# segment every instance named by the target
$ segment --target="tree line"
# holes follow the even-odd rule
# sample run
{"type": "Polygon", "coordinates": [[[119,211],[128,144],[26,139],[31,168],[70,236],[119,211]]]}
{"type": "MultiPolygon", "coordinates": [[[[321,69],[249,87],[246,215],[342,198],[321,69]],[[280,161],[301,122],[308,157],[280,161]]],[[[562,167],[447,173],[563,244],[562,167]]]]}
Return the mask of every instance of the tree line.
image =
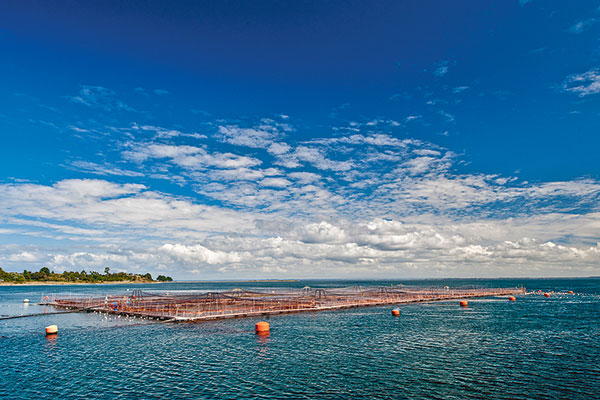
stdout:
{"type": "Polygon", "coordinates": [[[135,274],[123,272],[111,273],[108,267],[104,269],[104,274],[95,271],[87,272],[83,269],[81,272],[75,271],[67,271],[60,273],[52,272],[49,268],[45,267],[36,272],[25,270],[21,273],[17,272],[6,272],[0,266],[0,282],[18,283],[35,282],[57,282],[80,283],[94,283],[123,281],[138,282],[142,283],[147,282],[169,282],[173,280],[170,276],[159,275],[155,280],[150,273],[142,274],[135,274]]]}

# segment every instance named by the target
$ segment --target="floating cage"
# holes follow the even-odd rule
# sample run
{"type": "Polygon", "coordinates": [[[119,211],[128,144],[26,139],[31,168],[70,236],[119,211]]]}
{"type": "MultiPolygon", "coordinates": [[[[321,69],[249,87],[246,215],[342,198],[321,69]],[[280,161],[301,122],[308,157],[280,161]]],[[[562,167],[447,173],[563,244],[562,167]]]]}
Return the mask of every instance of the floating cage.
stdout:
{"type": "Polygon", "coordinates": [[[162,293],[148,292],[137,289],[121,296],[85,297],[70,297],[42,296],[42,303],[62,308],[75,309],[83,311],[96,311],[135,316],[181,321],[197,321],[213,319],[243,317],[309,311],[329,310],[354,307],[478,297],[511,295],[524,292],[522,288],[502,289],[495,288],[463,289],[389,287],[385,286],[371,287],[354,286],[338,288],[312,288],[307,286],[300,289],[283,289],[264,291],[251,291],[237,288],[229,291],[197,293],[192,292],[184,293],[162,293]]]}

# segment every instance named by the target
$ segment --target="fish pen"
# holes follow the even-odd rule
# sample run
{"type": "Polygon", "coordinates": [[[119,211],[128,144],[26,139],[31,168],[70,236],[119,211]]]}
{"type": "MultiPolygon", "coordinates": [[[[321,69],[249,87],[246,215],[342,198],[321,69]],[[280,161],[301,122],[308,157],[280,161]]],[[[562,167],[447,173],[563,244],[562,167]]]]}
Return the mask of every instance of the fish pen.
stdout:
{"type": "Polygon", "coordinates": [[[391,304],[498,296],[504,296],[525,293],[525,288],[479,288],[465,289],[435,288],[377,287],[312,288],[307,286],[301,289],[271,290],[256,291],[237,289],[220,292],[190,293],[170,292],[157,293],[135,290],[123,295],[108,295],[100,297],[72,297],[42,296],[41,304],[48,305],[63,309],[93,312],[103,312],[121,315],[176,321],[197,321],[312,311],[317,311],[391,304]]]}

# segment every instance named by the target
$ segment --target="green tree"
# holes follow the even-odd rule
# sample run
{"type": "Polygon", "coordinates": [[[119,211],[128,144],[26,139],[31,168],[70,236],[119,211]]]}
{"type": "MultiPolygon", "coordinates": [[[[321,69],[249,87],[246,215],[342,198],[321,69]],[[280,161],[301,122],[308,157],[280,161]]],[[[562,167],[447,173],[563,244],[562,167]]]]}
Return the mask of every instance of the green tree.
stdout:
{"type": "Polygon", "coordinates": [[[6,272],[1,268],[0,269],[0,280],[7,282],[12,282],[13,279],[10,273],[6,272]]]}

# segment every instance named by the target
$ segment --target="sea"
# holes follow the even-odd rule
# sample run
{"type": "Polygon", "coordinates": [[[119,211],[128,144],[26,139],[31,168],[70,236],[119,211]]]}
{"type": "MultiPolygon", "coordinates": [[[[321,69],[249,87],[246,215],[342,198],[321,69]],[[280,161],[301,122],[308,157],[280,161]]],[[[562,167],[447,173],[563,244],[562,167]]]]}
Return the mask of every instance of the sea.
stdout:
{"type": "Polygon", "coordinates": [[[568,279],[498,279],[402,281],[353,281],[235,282],[183,282],[148,284],[41,286],[0,286],[0,318],[29,314],[44,314],[22,318],[0,320],[0,399],[410,399],[600,399],[600,278],[568,279]],[[549,298],[536,294],[518,295],[515,303],[499,297],[470,299],[468,308],[459,307],[458,300],[362,308],[194,323],[163,323],[152,320],[91,313],[50,314],[58,310],[37,305],[46,294],[96,296],[108,294],[122,294],[135,289],[158,293],[222,291],[235,288],[260,289],[299,287],[389,286],[393,285],[451,287],[513,287],[524,285],[528,291],[553,292],[549,298]],[[256,336],[254,326],[260,319],[270,323],[270,336],[256,336]],[[58,324],[58,335],[46,337],[44,327],[58,324]],[[389,311],[397,306],[401,316],[393,317],[389,311]]]}

